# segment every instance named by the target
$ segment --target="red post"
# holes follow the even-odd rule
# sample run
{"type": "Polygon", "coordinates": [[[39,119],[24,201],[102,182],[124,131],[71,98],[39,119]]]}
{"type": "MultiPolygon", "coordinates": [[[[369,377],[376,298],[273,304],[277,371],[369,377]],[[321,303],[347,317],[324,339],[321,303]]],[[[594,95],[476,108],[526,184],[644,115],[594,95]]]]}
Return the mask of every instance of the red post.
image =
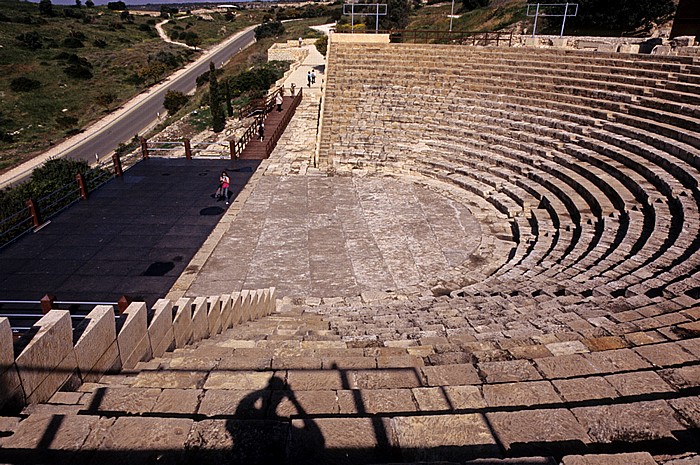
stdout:
{"type": "Polygon", "coordinates": [[[149,157],[147,144],[147,140],[145,138],[141,137],[140,140],[141,148],[143,159],[148,159],[149,157]]]}
{"type": "Polygon", "coordinates": [[[123,295],[118,299],[117,304],[117,309],[119,314],[123,314],[123,313],[128,307],[131,304],[132,300],[131,298],[125,295],[123,295]]]}
{"type": "Polygon", "coordinates": [[[40,303],[43,315],[44,314],[46,314],[52,309],[54,301],[57,300],[55,296],[47,293],[47,294],[40,299],[40,303]]]}
{"type": "Polygon", "coordinates": [[[186,158],[187,160],[191,160],[192,156],[190,140],[189,139],[185,139],[184,141],[184,145],[186,158]]]}
{"type": "Polygon", "coordinates": [[[26,200],[26,206],[28,207],[31,217],[32,215],[33,223],[35,228],[39,228],[42,224],[42,222],[39,208],[37,204],[33,199],[26,200]]]}
{"type": "Polygon", "coordinates": [[[115,175],[118,177],[122,177],[123,173],[121,161],[119,155],[115,153],[116,154],[113,154],[112,158],[114,165],[115,175]]]}
{"type": "Polygon", "coordinates": [[[88,191],[87,186],[85,182],[84,175],[83,177],[82,173],[78,172],[76,175],[76,181],[78,185],[79,190],[81,199],[86,200],[87,200],[88,196],[88,191]]]}

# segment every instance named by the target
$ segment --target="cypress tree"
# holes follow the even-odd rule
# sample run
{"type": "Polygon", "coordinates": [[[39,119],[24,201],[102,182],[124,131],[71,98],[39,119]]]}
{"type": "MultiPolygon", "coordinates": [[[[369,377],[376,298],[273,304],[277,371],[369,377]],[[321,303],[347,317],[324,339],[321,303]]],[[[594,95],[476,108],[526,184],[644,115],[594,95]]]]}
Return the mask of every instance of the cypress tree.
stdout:
{"type": "Polygon", "coordinates": [[[214,63],[210,61],[210,71],[209,75],[210,89],[210,109],[212,117],[212,125],[213,131],[217,133],[223,131],[225,124],[225,115],[221,103],[221,98],[219,94],[219,87],[216,75],[216,69],[214,63]]]}
{"type": "Polygon", "coordinates": [[[227,79],[225,82],[225,95],[226,105],[228,117],[233,117],[233,109],[231,100],[231,96],[229,82],[227,79]]]}

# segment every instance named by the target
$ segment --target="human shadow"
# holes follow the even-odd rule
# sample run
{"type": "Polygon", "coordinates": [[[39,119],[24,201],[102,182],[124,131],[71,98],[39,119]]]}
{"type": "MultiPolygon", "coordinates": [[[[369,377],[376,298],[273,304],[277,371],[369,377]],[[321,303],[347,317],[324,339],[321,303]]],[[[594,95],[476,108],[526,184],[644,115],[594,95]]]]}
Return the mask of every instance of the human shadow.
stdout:
{"type": "Polygon", "coordinates": [[[307,413],[296,397],[293,390],[287,388],[283,379],[277,376],[273,376],[266,387],[246,395],[238,404],[234,417],[226,421],[226,428],[231,437],[232,445],[229,458],[231,463],[259,464],[280,463],[297,463],[306,462],[320,456],[325,447],[325,440],[321,431],[316,423],[307,413]],[[294,440],[300,437],[304,440],[294,440]]]}

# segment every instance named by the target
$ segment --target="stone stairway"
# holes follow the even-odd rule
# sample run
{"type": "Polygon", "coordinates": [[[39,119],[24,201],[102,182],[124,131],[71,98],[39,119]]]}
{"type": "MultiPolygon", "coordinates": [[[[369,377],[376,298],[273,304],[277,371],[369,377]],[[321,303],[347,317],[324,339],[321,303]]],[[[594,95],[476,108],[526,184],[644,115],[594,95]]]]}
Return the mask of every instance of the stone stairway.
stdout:
{"type": "MultiPolygon", "coordinates": [[[[301,301],[284,298],[274,315],[230,329],[215,337],[138,364],[135,369],[103,376],[97,383],[85,383],[75,392],[57,392],[48,403],[27,407],[20,417],[0,418],[0,462],[5,463],[341,463],[345,464],[400,463],[579,464],[617,464],[698,463],[692,445],[700,424],[698,339],[652,344],[633,350],[609,344],[592,350],[577,341],[563,342],[551,334],[542,336],[540,351],[532,348],[527,356],[489,360],[483,357],[489,341],[472,341],[460,335],[441,336],[422,318],[408,320],[418,328],[412,336],[398,340],[355,337],[337,323],[343,316],[339,299],[301,301]]],[[[526,342],[510,339],[510,352],[525,354],[526,342]]],[[[357,314],[372,306],[355,304],[357,314]]],[[[389,318],[384,318],[384,327],[393,326],[389,318]]],[[[426,307],[424,317],[436,310],[426,307]]],[[[438,303],[448,298],[429,299],[438,303]]]]}

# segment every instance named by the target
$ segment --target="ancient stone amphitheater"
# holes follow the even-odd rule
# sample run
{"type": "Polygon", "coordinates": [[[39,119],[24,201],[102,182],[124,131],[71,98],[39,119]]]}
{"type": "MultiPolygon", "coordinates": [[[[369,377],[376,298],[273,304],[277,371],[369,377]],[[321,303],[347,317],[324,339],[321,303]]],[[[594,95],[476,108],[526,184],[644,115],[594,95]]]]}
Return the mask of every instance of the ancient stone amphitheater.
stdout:
{"type": "Polygon", "coordinates": [[[432,278],[387,292],[367,291],[358,296],[276,296],[274,289],[160,303],[149,313],[142,304],[131,304],[117,333],[111,323],[70,339],[70,324],[62,329],[73,344],[50,339],[67,315],[55,313],[35,337],[36,352],[53,360],[46,370],[36,370],[0,338],[4,386],[14,386],[15,398],[48,401],[27,406],[21,415],[0,419],[0,463],[323,463],[626,464],[699,464],[700,418],[700,189],[700,62],[697,58],[547,49],[332,42],[329,51],[317,160],[326,182],[340,182],[346,177],[391,178],[438,191],[468,209],[479,222],[478,243],[462,264],[430,270],[432,278]],[[123,371],[102,376],[107,367],[124,366],[123,371]]]}

